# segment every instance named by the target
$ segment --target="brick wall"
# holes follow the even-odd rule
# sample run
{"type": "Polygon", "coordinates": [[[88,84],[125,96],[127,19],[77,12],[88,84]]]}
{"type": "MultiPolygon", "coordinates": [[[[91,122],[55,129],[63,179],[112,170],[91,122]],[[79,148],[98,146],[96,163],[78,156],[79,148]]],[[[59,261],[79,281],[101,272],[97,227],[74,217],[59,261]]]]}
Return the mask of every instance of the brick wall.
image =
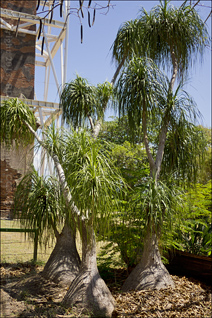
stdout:
{"type": "MultiPolygon", "coordinates": [[[[33,35],[18,33],[16,38],[15,32],[0,29],[0,47],[1,51],[0,60],[0,95],[12,97],[18,97],[22,94],[27,98],[34,99],[34,84],[35,62],[35,36],[33,35]]],[[[32,144],[27,147],[16,149],[15,146],[8,150],[1,144],[0,173],[0,207],[1,217],[7,217],[12,218],[13,200],[14,192],[23,175],[25,175],[29,168],[33,158],[32,144]]],[[[31,14],[35,14],[37,0],[0,0],[0,7],[15,11],[31,14]]],[[[17,25],[17,20],[7,20],[10,24],[17,25]]],[[[28,29],[35,30],[35,26],[32,26],[28,29]]]]}
{"type": "Polygon", "coordinates": [[[19,147],[18,150],[14,144],[9,150],[3,145],[1,145],[0,168],[0,208],[1,218],[13,218],[13,198],[15,190],[21,179],[29,170],[31,165],[33,161],[33,157],[34,153],[32,149],[33,144],[26,147],[19,147]]]}
{"type": "MultiPolygon", "coordinates": [[[[16,37],[15,32],[1,29],[0,32],[1,60],[0,58],[0,95],[15,97],[19,97],[22,93],[27,98],[34,99],[34,85],[35,63],[35,37],[36,36],[22,33],[18,33],[16,37]]],[[[5,8],[10,10],[22,12],[30,14],[35,14],[36,6],[36,0],[1,0],[0,3],[1,8],[5,8]]],[[[17,25],[18,20],[11,20],[7,20],[10,24],[17,25]]],[[[28,28],[34,30],[36,29],[35,25],[28,28]]]]}

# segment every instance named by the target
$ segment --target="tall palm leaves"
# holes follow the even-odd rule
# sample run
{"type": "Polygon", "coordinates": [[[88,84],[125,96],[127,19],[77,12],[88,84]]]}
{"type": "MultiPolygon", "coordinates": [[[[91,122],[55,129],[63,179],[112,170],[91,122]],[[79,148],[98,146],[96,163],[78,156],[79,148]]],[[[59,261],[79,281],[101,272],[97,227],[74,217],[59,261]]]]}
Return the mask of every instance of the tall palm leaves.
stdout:
{"type": "Polygon", "coordinates": [[[35,117],[33,113],[28,106],[27,106],[22,102],[16,98],[3,102],[0,108],[0,141],[2,142],[4,141],[8,146],[11,145],[13,140],[14,140],[17,146],[21,142],[25,145],[33,142],[34,138],[31,133],[29,133],[28,127],[23,123],[26,122],[35,130],[36,128],[36,121],[35,117]]]}
{"type": "Polygon", "coordinates": [[[148,226],[149,222],[157,233],[161,229],[162,225],[165,220],[169,223],[171,223],[172,216],[180,205],[180,199],[179,195],[180,193],[176,187],[171,187],[167,185],[161,181],[156,182],[156,180],[152,178],[145,179],[145,182],[137,186],[133,195],[133,199],[136,209],[140,209],[140,213],[148,226]]]}
{"type": "MultiPolygon", "coordinates": [[[[110,158],[111,154],[98,139],[93,139],[91,135],[81,128],[78,132],[72,130],[63,134],[62,157],[62,165],[66,176],[66,180],[71,192],[72,198],[83,216],[89,219],[95,219],[101,217],[107,217],[113,206],[112,201],[116,207],[118,197],[122,188],[124,187],[124,183],[117,170],[114,166],[110,158]]],[[[48,128],[49,133],[46,132],[45,144],[50,146],[53,127],[48,128]]],[[[58,136],[61,134],[54,134],[58,136]]]]}
{"type": "Polygon", "coordinates": [[[92,131],[95,127],[95,121],[103,117],[107,105],[109,100],[113,93],[112,85],[107,81],[102,84],[98,84],[97,87],[90,85],[87,80],[77,75],[76,79],[66,84],[60,97],[60,106],[63,110],[63,117],[66,121],[71,123],[74,127],[74,128],[82,126],[85,122],[89,120],[92,131]]]}
{"type": "Polygon", "coordinates": [[[158,93],[161,92],[162,81],[164,81],[164,76],[158,69],[154,63],[150,59],[146,58],[137,58],[134,56],[131,61],[127,64],[122,73],[117,83],[116,87],[116,91],[117,103],[120,115],[127,115],[128,117],[130,128],[133,130],[140,125],[142,118],[142,111],[154,112],[159,111],[157,100],[158,93]]]}
{"type": "Polygon", "coordinates": [[[142,56],[146,55],[154,60],[157,65],[162,65],[168,69],[172,66],[174,71],[176,67],[180,77],[191,66],[197,57],[197,53],[203,54],[204,48],[208,40],[208,33],[203,21],[195,10],[195,9],[185,3],[179,8],[172,6],[173,5],[168,6],[169,1],[165,0],[155,7],[148,13],[143,8],[139,17],[133,21],[129,21],[124,23],[119,30],[113,45],[113,58],[119,63],[124,59],[128,59],[132,58],[132,54],[136,54],[138,56],[142,56]]]}
{"type": "Polygon", "coordinates": [[[66,84],[60,97],[60,104],[63,110],[63,118],[72,123],[74,127],[81,125],[84,120],[89,116],[93,114],[95,110],[94,107],[95,103],[94,94],[94,87],[89,85],[87,80],[77,75],[76,79],[66,84]]]}
{"type": "Polygon", "coordinates": [[[37,172],[33,169],[31,172],[24,177],[18,186],[16,191],[14,200],[15,214],[19,216],[22,224],[26,227],[33,228],[37,228],[39,232],[40,239],[45,232],[47,229],[50,234],[52,229],[53,230],[52,234],[57,236],[57,230],[59,226],[63,223],[65,216],[65,204],[58,180],[52,177],[45,177],[39,176],[37,172]],[[19,215],[20,211],[22,213],[19,215]]]}
{"type": "Polygon", "coordinates": [[[123,66],[124,63],[126,59],[128,59],[132,57],[134,53],[140,54],[141,46],[141,39],[139,29],[139,21],[140,20],[136,19],[135,20],[131,20],[126,22],[122,24],[117,33],[116,38],[111,48],[112,50],[113,59],[123,66]]]}
{"type": "Polygon", "coordinates": [[[142,45],[148,56],[152,58],[158,65],[161,63],[168,68],[170,64],[174,68],[176,62],[179,75],[182,76],[185,71],[187,71],[197,57],[197,53],[202,54],[208,37],[207,29],[195,9],[185,3],[179,8],[172,6],[173,5],[168,6],[169,1],[165,0],[151,10],[149,14],[143,9],[139,18],[139,30],[144,36],[142,41],[142,45]]]}

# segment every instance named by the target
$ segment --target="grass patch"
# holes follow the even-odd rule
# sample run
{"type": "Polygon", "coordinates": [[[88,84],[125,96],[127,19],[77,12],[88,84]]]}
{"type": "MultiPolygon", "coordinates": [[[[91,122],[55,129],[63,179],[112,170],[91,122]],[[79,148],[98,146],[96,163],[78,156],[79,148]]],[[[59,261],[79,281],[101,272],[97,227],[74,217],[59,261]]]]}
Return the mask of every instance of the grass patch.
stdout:
{"type": "MultiPolygon", "coordinates": [[[[1,263],[12,263],[25,262],[29,261],[33,259],[34,245],[34,241],[32,237],[28,233],[12,232],[0,232],[1,238],[1,263]]],[[[38,262],[43,262],[45,263],[48,259],[55,245],[55,241],[52,241],[46,245],[42,244],[43,245],[38,245],[38,262]]],[[[21,228],[19,220],[1,220],[1,228],[21,228]]]]}
{"type": "MultiPolygon", "coordinates": [[[[34,243],[33,239],[28,233],[12,232],[0,232],[1,238],[1,263],[21,263],[33,261],[34,243]]],[[[106,267],[110,267],[115,265],[119,257],[117,252],[113,253],[112,262],[111,259],[111,255],[109,255],[108,251],[104,251],[104,247],[107,242],[101,241],[97,241],[97,255],[99,255],[98,260],[98,265],[102,265],[106,267]],[[104,256],[102,259],[102,248],[104,256]]],[[[51,240],[46,244],[38,244],[37,264],[45,264],[47,261],[55,245],[56,240],[51,240]]],[[[1,220],[1,228],[21,228],[19,220],[1,220]]],[[[78,231],[76,239],[77,248],[80,256],[81,257],[82,250],[80,237],[78,231]]]]}

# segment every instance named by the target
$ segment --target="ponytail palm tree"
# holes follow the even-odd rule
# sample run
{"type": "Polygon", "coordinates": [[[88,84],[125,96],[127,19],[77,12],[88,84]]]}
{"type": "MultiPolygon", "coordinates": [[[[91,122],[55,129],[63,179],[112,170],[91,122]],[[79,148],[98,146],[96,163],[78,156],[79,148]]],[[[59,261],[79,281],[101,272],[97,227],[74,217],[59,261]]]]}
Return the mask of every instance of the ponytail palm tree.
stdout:
{"type": "Polygon", "coordinates": [[[68,137],[67,142],[67,150],[64,167],[67,172],[67,181],[71,189],[71,193],[73,200],[77,205],[83,218],[83,222],[79,221],[78,229],[79,228],[82,240],[82,261],[79,274],[72,283],[64,299],[64,304],[69,307],[75,304],[78,306],[86,305],[87,310],[92,311],[97,316],[108,316],[113,312],[114,301],[106,285],[100,276],[97,268],[96,257],[95,228],[100,226],[106,227],[107,223],[103,224],[104,220],[107,222],[111,212],[117,209],[117,200],[124,186],[124,183],[115,167],[111,164],[110,155],[103,147],[101,142],[97,139],[95,139],[82,129],[78,133],[73,131],[68,137]]]}
{"type": "MultiPolygon", "coordinates": [[[[19,199],[16,199],[16,209],[23,210],[23,215],[29,214],[29,222],[38,222],[37,226],[41,229],[47,228],[45,229],[52,228],[57,240],[55,248],[46,265],[47,271],[43,271],[46,273],[45,277],[53,280],[62,282],[66,284],[74,278],[77,271],[77,263],[79,265],[79,256],[76,249],[75,242],[75,230],[71,229],[65,220],[63,231],[59,234],[56,228],[56,220],[62,220],[62,216],[52,220],[54,207],[56,212],[54,213],[63,211],[58,209],[52,204],[48,206],[53,208],[49,209],[47,204],[46,196],[47,192],[50,199],[50,185],[54,186],[48,179],[48,182],[39,177],[34,171],[33,174],[25,178],[18,189],[18,195],[19,199]],[[33,219],[32,213],[42,213],[42,217],[34,220],[33,219]],[[34,204],[36,200],[36,196],[40,205],[38,206],[34,204]],[[24,210],[23,204],[29,207],[24,210]],[[65,245],[65,249],[60,247],[65,245]],[[73,264],[71,265],[72,259],[73,257],[73,264]],[[31,198],[33,203],[31,205],[31,198]],[[65,239],[66,244],[63,243],[65,239]],[[34,190],[38,187],[37,191],[34,190]]],[[[52,143],[47,145],[41,140],[36,132],[36,119],[31,109],[17,98],[14,98],[3,102],[0,108],[0,132],[1,142],[4,142],[9,148],[15,140],[16,146],[31,144],[35,138],[42,147],[50,154],[55,166],[56,171],[59,176],[59,181],[61,189],[58,193],[64,193],[64,200],[66,205],[66,209],[70,209],[70,202],[65,191],[67,186],[64,182],[65,178],[62,167],[60,163],[58,150],[54,143],[54,147],[51,148],[52,143]]],[[[72,210],[76,207],[71,206],[72,210]]],[[[58,198],[57,194],[54,198],[58,198]]],[[[69,216],[67,212],[66,217],[69,216]]],[[[36,224],[31,223],[32,226],[36,224]]],[[[59,206],[59,201],[57,206],[59,206]]]]}
{"type": "Polygon", "coordinates": [[[69,286],[78,273],[80,264],[80,259],[76,248],[74,230],[69,222],[69,218],[60,184],[56,178],[47,176],[46,177],[40,176],[34,169],[24,177],[18,186],[15,194],[14,205],[15,214],[19,215],[22,226],[29,228],[37,228],[40,242],[52,238],[56,238],[56,245],[47,262],[42,273],[42,276],[55,282],[64,285],[69,286]]]}
{"type": "MultiPolygon", "coordinates": [[[[166,135],[168,131],[172,126],[176,128],[178,120],[187,120],[187,124],[196,118],[198,112],[192,99],[182,90],[180,84],[174,93],[170,89],[170,84],[168,79],[157,67],[150,58],[139,58],[134,56],[124,69],[116,85],[117,102],[119,110],[119,113],[128,115],[129,123],[130,128],[133,130],[141,124],[142,126],[143,139],[149,163],[150,171],[150,176],[153,180],[150,184],[150,188],[153,192],[161,188],[158,184],[162,165],[163,155],[166,139],[166,135]],[[153,154],[149,140],[149,136],[153,122],[157,122],[158,135],[156,139],[157,143],[153,154]],[[164,130],[164,121],[168,121],[168,126],[165,135],[164,130]]],[[[162,223],[158,226],[155,226],[154,218],[148,218],[146,236],[144,239],[145,244],[144,251],[145,256],[132,272],[122,287],[124,291],[131,289],[156,288],[163,288],[173,284],[172,280],[161,260],[157,240],[160,234],[162,223]]],[[[168,210],[167,206],[163,209],[159,209],[159,205],[149,202],[149,206],[145,206],[145,210],[150,211],[156,215],[161,211],[163,212],[163,218],[168,210]]]]}
{"type": "MultiPolygon", "coordinates": [[[[136,127],[141,123],[143,132],[143,140],[147,154],[150,167],[150,175],[157,184],[159,180],[168,130],[183,113],[186,113],[188,117],[192,114],[194,104],[191,99],[183,94],[179,96],[180,88],[180,84],[174,93],[174,87],[177,77],[183,79],[183,75],[187,74],[190,67],[199,55],[203,56],[204,49],[208,39],[208,35],[206,27],[194,8],[185,3],[179,8],[169,5],[169,1],[165,0],[161,2],[148,13],[143,9],[139,17],[134,22],[126,23],[119,30],[113,45],[113,57],[119,64],[124,58],[126,62],[125,68],[120,77],[116,87],[119,112],[128,115],[129,123],[131,128],[136,127]],[[151,122],[156,120],[159,122],[156,155],[153,155],[149,141],[149,133],[151,130],[151,122]],[[162,67],[167,70],[171,69],[171,77],[169,78],[162,75],[158,76],[159,72],[152,71],[156,66],[152,67],[146,63],[146,58],[152,59],[158,67],[162,67]],[[125,37],[127,27],[132,30],[131,26],[133,23],[135,36],[125,37]],[[129,40],[132,40],[131,45],[129,45],[129,40]],[[128,50],[129,46],[133,49],[128,50]]],[[[149,246],[153,246],[153,250],[157,255],[157,248],[158,244],[154,237],[159,235],[158,231],[148,232],[154,228],[154,224],[149,220],[145,242],[148,246],[146,255],[148,255],[142,266],[138,265],[128,278],[123,287],[125,291],[131,289],[142,289],[146,284],[141,282],[144,277],[141,273],[145,268],[149,269],[145,273],[145,278],[146,282],[151,282],[151,288],[159,288],[174,284],[162,265],[161,259],[154,257],[151,260],[152,253],[149,246]],[[163,281],[163,276],[166,277],[163,281]]]]}
{"type": "Polygon", "coordinates": [[[208,34],[206,26],[194,8],[185,3],[178,8],[169,4],[170,1],[165,0],[153,8],[149,13],[143,8],[139,17],[133,21],[125,22],[118,32],[115,40],[113,44],[113,59],[119,63],[124,59],[130,60],[132,57],[132,53],[140,57],[145,55],[151,58],[159,66],[163,66],[166,70],[172,68],[172,73],[169,86],[173,89],[177,75],[182,78],[188,71],[189,67],[193,65],[199,54],[203,56],[204,49],[208,41],[208,34]],[[129,32],[131,36],[126,36],[129,32]]]}
{"type": "Polygon", "coordinates": [[[98,84],[97,87],[90,85],[87,80],[77,75],[76,79],[66,84],[64,88],[60,97],[60,106],[63,111],[63,117],[65,121],[71,123],[74,128],[83,126],[86,121],[89,121],[91,130],[94,138],[96,138],[98,135],[107,105],[109,101],[113,94],[112,85],[107,81],[102,84],[98,84]]]}
{"type": "MultiPolygon", "coordinates": [[[[33,135],[37,140],[40,146],[44,148],[53,161],[57,174],[59,183],[64,200],[65,207],[70,213],[70,219],[77,224],[81,231],[82,245],[82,259],[80,271],[71,284],[66,297],[64,299],[64,304],[69,307],[75,304],[77,304],[85,310],[91,311],[94,315],[99,317],[104,316],[110,317],[114,309],[114,300],[109,290],[99,275],[96,263],[95,238],[94,230],[95,220],[99,219],[103,216],[107,216],[107,214],[114,205],[112,203],[117,201],[116,199],[121,193],[124,183],[115,168],[110,165],[110,155],[103,151],[98,140],[92,137],[88,136],[84,138],[76,137],[77,135],[81,136],[81,131],[76,135],[70,132],[70,139],[75,138],[73,142],[69,143],[63,142],[68,145],[67,149],[67,154],[76,159],[74,167],[78,167],[78,170],[73,170],[73,166],[68,164],[63,167],[61,163],[61,152],[57,152],[58,142],[51,142],[48,138],[41,140],[33,128],[29,119],[35,115],[29,110],[30,116],[27,118],[20,113],[18,120],[27,127],[26,132],[33,135]],[[71,147],[77,144],[78,139],[81,145],[85,145],[85,148],[77,146],[77,150],[71,147]],[[73,189],[79,182],[79,186],[76,193],[73,189]],[[83,196],[78,199],[79,192],[77,191],[82,191],[83,196]],[[88,202],[82,207],[82,201],[88,202]],[[81,148],[86,150],[79,153],[81,148]],[[78,286],[81,290],[78,294],[78,286]],[[86,177],[84,182],[82,180],[86,177]],[[84,199],[78,202],[78,200],[84,199]]],[[[14,135],[16,135],[16,127],[14,118],[10,118],[10,122],[14,130],[14,135]]],[[[63,245],[67,243],[67,240],[62,240],[63,245]]],[[[1,121],[5,121],[6,117],[1,117],[1,121]]],[[[47,137],[51,138],[52,134],[47,134],[47,137]]],[[[62,231],[63,236],[68,231],[62,231]]]]}

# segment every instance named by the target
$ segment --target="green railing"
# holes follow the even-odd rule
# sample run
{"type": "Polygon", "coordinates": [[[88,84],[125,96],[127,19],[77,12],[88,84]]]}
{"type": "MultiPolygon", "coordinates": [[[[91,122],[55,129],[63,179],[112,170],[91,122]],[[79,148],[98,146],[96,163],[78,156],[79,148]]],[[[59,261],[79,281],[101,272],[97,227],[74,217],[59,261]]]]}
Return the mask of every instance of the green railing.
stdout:
{"type": "Polygon", "coordinates": [[[12,228],[0,228],[0,232],[21,232],[26,233],[33,232],[35,233],[34,238],[34,244],[33,261],[35,262],[37,261],[37,257],[38,243],[38,229],[28,229],[12,228]]]}

